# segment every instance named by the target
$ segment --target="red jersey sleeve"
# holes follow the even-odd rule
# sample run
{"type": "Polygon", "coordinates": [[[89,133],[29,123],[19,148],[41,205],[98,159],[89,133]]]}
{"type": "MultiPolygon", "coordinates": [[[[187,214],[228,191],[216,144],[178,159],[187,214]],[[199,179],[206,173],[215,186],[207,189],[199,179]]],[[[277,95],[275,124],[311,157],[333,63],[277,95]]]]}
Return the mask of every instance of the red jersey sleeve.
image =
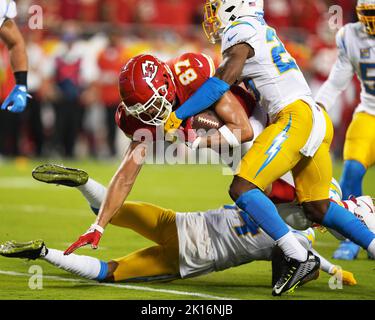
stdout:
{"type": "Polygon", "coordinates": [[[174,76],[177,94],[178,102],[176,106],[176,109],[187,100],[188,100],[193,93],[207,80],[215,74],[215,66],[212,58],[205,54],[191,53],[186,53],[176,59],[169,61],[168,64],[174,76]]]}

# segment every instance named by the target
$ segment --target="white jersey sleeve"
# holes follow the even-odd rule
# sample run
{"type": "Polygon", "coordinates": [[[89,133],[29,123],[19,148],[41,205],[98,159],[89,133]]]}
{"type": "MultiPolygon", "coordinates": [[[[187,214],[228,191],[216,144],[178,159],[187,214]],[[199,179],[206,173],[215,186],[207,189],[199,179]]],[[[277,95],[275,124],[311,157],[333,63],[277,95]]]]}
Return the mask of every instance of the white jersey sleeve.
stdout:
{"type": "Polygon", "coordinates": [[[355,71],[351,62],[348,55],[345,34],[345,27],[342,27],[336,36],[336,42],[338,50],[338,57],[330,73],[328,80],[323,84],[318,93],[316,97],[316,102],[321,103],[328,111],[333,106],[337,98],[348,86],[353,78],[355,71]]]}
{"type": "Polygon", "coordinates": [[[356,74],[361,83],[361,101],[355,112],[365,112],[375,116],[375,38],[366,33],[361,22],[347,24],[340,32],[337,37],[337,42],[339,50],[339,58],[332,72],[327,84],[323,87],[318,95],[317,100],[329,108],[336,97],[349,82],[354,74],[356,74]]]}
{"type": "Polygon", "coordinates": [[[17,15],[17,10],[15,1],[9,0],[0,0],[0,27],[1,27],[6,19],[12,19],[16,17],[17,15]]]}
{"type": "Polygon", "coordinates": [[[248,20],[238,20],[234,22],[228,27],[224,31],[222,43],[222,52],[223,52],[237,44],[242,43],[246,43],[250,45],[256,53],[259,49],[260,43],[259,35],[256,28],[256,25],[247,19],[248,20]]]}

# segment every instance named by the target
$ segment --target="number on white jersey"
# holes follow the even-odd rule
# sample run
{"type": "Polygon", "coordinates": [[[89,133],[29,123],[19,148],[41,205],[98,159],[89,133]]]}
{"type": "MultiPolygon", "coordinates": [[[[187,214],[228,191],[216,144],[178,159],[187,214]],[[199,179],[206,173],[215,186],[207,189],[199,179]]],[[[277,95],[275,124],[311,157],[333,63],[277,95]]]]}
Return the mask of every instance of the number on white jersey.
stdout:
{"type": "Polygon", "coordinates": [[[292,69],[299,70],[295,60],[291,56],[286,50],[285,47],[278,37],[274,28],[267,28],[267,35],[266,33],[267,42],[275,45],[271,50],[272,58],[274,63],[281,74],[282,74],[292,69]]]}
{"type": "Polygon", "coordinates": [[[252,236],[256,236],[260,231],[259,227],[256,225],[254,221],[250,219],[249,215],[243,211],[239,211],[238,214],[240,218],[243,222],[243,225],[235,227],[236,234],[239,236],[246,236],[247,234],[251,234],[252,236]]]}
{"type": "Polygon", "coordinates": [[[375,95],[375,64],[373,63],[360,63],[361,77],[364,83],[365,88],[367,93],[372,94],[370,95],[375,95]]]}

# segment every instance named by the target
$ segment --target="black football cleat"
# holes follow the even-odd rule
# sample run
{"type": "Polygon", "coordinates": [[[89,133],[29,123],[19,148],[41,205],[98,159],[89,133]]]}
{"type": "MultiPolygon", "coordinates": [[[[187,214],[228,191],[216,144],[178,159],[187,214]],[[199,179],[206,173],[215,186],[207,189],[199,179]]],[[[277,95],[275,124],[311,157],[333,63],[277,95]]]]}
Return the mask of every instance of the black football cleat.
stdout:
{"type": "Polygon", "coordinates": [[[89,176],[85,171],[79,169],[69,168],[60,165],[52,164],[46,164],[36,167],[32,172],[33,178],[39,181],[47,183],[67,186],[71,187],[75,187],[83,185],[87,183],[89,176]]]}
{"type": "Polygon", "coordinates": [[[5,257],[14,258],[21,258],[33,260],[46,255],[48,251],[43,241],[44,240],[35,240],[27,242],[18,242],[11,240],[13,241],[8,241],[0,244],[0,255],[5,257]]]}
{"type": "Polygon", "coordinates": [[[294,290],[308,282],[315,279],[319,276],[320,261],[319,257],[315,256],[309,250],[307,260],[303,262],[300,262],[294,259],[286,257],[282,252],[283,257],[284,258],[280,259],[280,253],[274,250],[275,258],[273,255],[272,264],[273,269],[272,280],[273,287],[272,294],[274,296],[280,296],[284,293],[293,293],[294,290]]]}

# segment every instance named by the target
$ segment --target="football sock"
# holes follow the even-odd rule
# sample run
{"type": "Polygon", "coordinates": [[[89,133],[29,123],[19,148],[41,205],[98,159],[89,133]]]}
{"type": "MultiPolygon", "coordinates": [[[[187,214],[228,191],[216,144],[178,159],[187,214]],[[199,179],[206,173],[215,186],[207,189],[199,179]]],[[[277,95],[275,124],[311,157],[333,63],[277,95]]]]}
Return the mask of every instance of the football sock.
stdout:
{"type": "Polygon", "coordinates": [[[348,199],[352,195],[358,197],[362,195],[362,181],[364,176],[366,172],[366,168],[359,162],[354,160],[347,160],[344,164],[344,169],[342,177],[340,183],[343,195],[343,199],[348,199]]]}
{"type": "Polygon", "coordinates": [[[308,252],[307,251],[297,239],[294,234],[290,231],[285,235],[277,241],[277,245],[281,248],[286,256],[297,260],[301,262],[306,261],[306,260],[308,256],[308,252]]]}
{"type": "Polygon", "coordinates": [[[107,190],[103,185],[94,180],[90,178],[89,178],[86,184],[77,187],[89,203],[90,206],[96,215],[97,214],[100,208],[101,204],[104,200],[107,190]]]}
{"type": "Polygon", "coordinates": [[[289,230],[287,226],[278,213],[277,209],[270,199],[265,196],[258,188],[244,193],[240,196],[236,202],[237,206],[247,213],[256,223],[259,226],[273,239],[278,242],[278,244],[284,252],[286,256],[293,258],[299,261],[305,261],[307,258],[307,252],[289,230]]]}
{"type": "Polygon", "coordinates": [[[361,221],[350,212],[336,203],[331,202],[328,210],[323,220],[322,224],[326,227],[330,228],[338,232],[344,236],[362,247],[362,248],[367,249],[372,241],[375,239],[375,234],[370,231],[361,221]]]}
{"type": "Polygon", "coordinates": [[[331,263],[323,257],[314,249],[312,249],[311,252],[316,256],[320,258],[320,269],[327,273],[332,274],[336,266],[331,263]]]}
{"type": "Polygon", "coordinates": [[[105,279],[107,275],[108,267],[107,263],[92,257],[73,254],[68,255],[64,255],[63,251],[58,250],[54,249],[48,249],[48,253],[41,259],[43,259],[57,267],[66,271],[82,277],[87,279],[100,281],[105,279]]]}

